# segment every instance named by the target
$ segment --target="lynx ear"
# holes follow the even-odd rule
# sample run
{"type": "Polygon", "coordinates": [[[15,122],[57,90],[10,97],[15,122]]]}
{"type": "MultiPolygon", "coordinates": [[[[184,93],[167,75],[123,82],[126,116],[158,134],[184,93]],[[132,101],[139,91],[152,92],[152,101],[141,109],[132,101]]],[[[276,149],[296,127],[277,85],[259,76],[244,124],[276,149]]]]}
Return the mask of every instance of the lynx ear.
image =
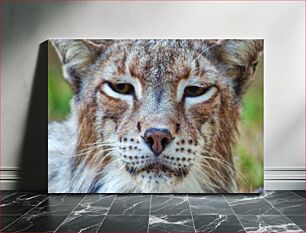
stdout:
{"type": "Polygon", "coordinates": [[[214,47],[210,53],[213,62],[219,70],[226,76],[233,79],[235,86],[235,90],[238,95],[243,95],[251,82],[254,76],[255,69],[258,62],[258,57],[260,52],[263,51],[263,40],[237,40],[223,40],[219,41],[219,45],[214,47]]]}
{"type": "Polygon", "coordinates": [[[63,65],[63,71],[65,79],[70,83],[75,92],[78,92],[83,81],[88,73],[89,66],[94,63],[96,59],[104,48],[105,48],[105,44],[101,43],[102,44],[97,44],[89,40],[84,40],[78,39],[74,40],[66,39],[54,39],[56,40],[51,40],[51,42],[55,48],[61,61],[63,65]]]}

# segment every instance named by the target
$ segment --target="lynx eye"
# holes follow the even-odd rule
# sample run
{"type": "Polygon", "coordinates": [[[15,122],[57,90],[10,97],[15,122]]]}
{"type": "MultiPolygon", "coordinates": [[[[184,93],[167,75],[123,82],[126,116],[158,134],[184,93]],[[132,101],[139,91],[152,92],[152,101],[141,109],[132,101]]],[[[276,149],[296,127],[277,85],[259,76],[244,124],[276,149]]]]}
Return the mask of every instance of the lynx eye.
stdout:
{"type": "Polygon", "coordinates": [[[134,93],[134,88],[131,84],[125,83],[108,83],[108,84],[112,90],[118,93],[126,95],[129,95],[134,93]]]}
{"type": "Polygon", "coordinates": [[[206,87],[192,86],[187,86],[184,91],[184,95],[187,97],[195,97],[200,96],[207,92],[210,89],[206,87]]]}

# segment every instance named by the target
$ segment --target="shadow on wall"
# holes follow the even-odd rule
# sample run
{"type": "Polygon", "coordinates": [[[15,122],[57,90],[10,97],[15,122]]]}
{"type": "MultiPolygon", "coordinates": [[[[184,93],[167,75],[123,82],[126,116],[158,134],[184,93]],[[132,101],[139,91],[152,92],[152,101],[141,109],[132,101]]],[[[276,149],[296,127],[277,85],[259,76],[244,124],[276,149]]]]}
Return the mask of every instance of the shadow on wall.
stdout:
{"type": "Polygon", "coordinates": [[[39,51],[36,66],[32,87],[32,91],[30,99],[26,122],[25,131],[20,156],[21,160],[19,165],[20,169],[19,174],[18,174],[21,179],[16,188],[19,190],[43,191],[47,192],[47,144],[48,106],[47,92],[48,72],[48,44],[46,40],[39,45],[39,51]]]}

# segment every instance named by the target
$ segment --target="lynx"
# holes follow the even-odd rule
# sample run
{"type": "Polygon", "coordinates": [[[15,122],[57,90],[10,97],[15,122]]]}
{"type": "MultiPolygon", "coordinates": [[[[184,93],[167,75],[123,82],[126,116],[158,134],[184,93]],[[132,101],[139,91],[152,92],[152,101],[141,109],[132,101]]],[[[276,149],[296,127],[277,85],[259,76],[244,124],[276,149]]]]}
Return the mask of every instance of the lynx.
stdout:
{"type": "Polygon", "coordinates": [[[237,186],[233,147],[237,138],[242,96],[253,79],[258,57],[263,48],[263,40],[105,40],[57,39],[51,41],[56,50],[63,65],[64,76],[75,92],[71,103],[71,115],[64,122],[50,122],[48,128],[48,166],[49,192],[101,193],[194,193],[237,192],[237,186]]]}

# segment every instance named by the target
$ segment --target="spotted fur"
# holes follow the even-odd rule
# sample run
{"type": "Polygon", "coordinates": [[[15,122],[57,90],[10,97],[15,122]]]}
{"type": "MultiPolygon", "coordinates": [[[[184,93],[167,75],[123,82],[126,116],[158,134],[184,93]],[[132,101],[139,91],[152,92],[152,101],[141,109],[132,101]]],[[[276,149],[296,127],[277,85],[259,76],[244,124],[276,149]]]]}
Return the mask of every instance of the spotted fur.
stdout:
{"type": "Polygon", "coordinates": [[[183,192],[193,193],[202,192],[237,192],[236,178],[237,174],[234,162],[233,148],[238,131],[237,127],[240,117],[241,99],[253,77],[259,53],[263,50],[263,40],[51,40],[63,64],[64,75],[75,92],[71,105],[72,115],[63,123],[50,123],[49,128],[49,192],[109,192],[113,193],[122,192],[162,193],[183,192]],[[150,128],[167,129],[171,134],[173,139],[159,156],[155,156],[143,139],[144,132],[150,128]],[[112,91],[107,82],[124,82],[132,84],[135,90],[134,95],[121,95],[112,91]],[[184,90],[189,85],[199,85],[207,88],[207,92],[202,96],[193,98],[184,96],[184,90]]]}

